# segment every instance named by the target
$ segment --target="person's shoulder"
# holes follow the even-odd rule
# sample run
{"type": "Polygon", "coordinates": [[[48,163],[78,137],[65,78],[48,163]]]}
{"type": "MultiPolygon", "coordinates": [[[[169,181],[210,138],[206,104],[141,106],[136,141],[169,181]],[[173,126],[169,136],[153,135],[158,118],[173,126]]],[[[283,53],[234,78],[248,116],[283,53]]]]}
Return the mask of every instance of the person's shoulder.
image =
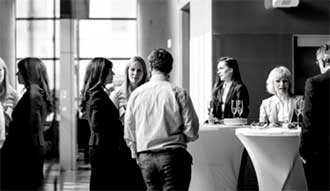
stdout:
{"type": "Polygon", "coordinates": [[[11,97],[15,98],[20,97],[20,96],[17,90],[16,90],[11,86],[9,84],[7,91],[7,97],[11,97]]]}
{"type": "Polygon", "coordinates": [[[171,86],[172,90],[178,93],[187,93],[187,90],[181,87],[174,84],[171,84],[171,86]]]}
{"type": "Polygon", "coordinates": [[[126,88],[122,85],[123,86],[120,86],[114,89],[115,90],[111,92],[111,94],[118,98],[119,97],[123,95],[124,93],[124,89],[126,88]]]}
{"type": "Polygon", "coordinates": [[[177,97],[177,98],[182,99],[187,99],[187,98],[189,95],[187,90],[183,88],[176,85],[173,85],[172,83],[172,89],[175,94],[177,97]]]}
{"type": "Polygon", "coordinates": [[[263,104],[266,104],[270,102],[276,101],[276,99],[277,99],[275,95],[272,96],[264,99],[262,101],[263,104]]]}

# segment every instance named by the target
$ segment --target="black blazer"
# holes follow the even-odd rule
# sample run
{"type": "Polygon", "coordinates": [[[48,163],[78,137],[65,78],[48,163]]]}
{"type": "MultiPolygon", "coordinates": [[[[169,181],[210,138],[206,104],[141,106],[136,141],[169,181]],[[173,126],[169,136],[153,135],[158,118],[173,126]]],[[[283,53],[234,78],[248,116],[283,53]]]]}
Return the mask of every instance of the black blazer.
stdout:
{"type": "Polygon", "coordinates": [[[97,85],[88,91],[88,99],[86,103],[86,116],[91,130],[91,134],[89,142],[89,146],[105,146],[114,151],[118,151],[124,142],[123,139],[123,127],[119,119],[119,113],[117,109],[110,99],[107,93],[106,93],[101,85],[97,85]]]}
{"type": "Polygon", "coordinates": [[[307,79],[305,85],[305,106],[303,114],[303,126],[301,134],[301,138],[300,153],[303,158],[307,160],[317,157],[329,157],[329,153],[330,144],[329,140],[330,118],[330,69],[324,73],[307,79]]]}
{"type": "MultiPolygon", "coordinates": [[[[225,118],[232,118],[233,116],[232,112],[231,111],[231,100],[239,100],[237,99],[243,100],[243,111],[242,116],[243,118],[247,118],[249,113],[249,98],[248,91],[246,87],[243,83],[236,82],[234,81],[229,89],[227,97],[224,103],[222,101],[222,95],[223,93],[222,88],[224,83],[221,83],[220,86],[213,91],[212,101],[213,107],[213,115],[218,118],[220,119],[225,118]],[[224,112],[221,111],[221,105],[225,103],[224,112]]],[[[238,113],[234,116],[238,117],[238,113]]]]}

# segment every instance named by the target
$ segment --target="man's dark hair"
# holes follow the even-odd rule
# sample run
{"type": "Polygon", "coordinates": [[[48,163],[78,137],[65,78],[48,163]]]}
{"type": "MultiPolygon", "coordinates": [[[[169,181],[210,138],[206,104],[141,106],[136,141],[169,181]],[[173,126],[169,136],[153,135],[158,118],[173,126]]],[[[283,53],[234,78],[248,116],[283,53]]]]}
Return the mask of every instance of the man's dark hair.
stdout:
{"type": "Polygon", "coordinates": [[[173,64],[173,58],[172,56],[169,52],[164,49],[160,48],[161,49],[156,49],[151,52],[148,57],[148,60],[150,64],[151,69],[153,69],[167,74],[171,72],[173,64]]]}

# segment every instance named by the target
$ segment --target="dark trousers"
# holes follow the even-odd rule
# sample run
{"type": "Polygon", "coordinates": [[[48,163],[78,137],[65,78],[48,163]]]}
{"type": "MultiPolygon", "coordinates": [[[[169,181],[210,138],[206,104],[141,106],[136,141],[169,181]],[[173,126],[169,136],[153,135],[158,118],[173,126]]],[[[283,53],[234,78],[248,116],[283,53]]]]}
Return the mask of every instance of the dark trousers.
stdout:
{"type": "Polygon", "coordinates": [[[132,159],[128,148],[124,148],[115,152],[110,151],[109,147],[105,146],[91,146],[90,149],[91,174],[90,181],[90,191],[103,191],[115,190],[136,191],[145,190],[145,186],[142,177],[141,172],[134,159],[132,159]]]}
{"type": "Polygon", "coordinates": [[[176,148],[174,149],[167,149],[159,151],[150,151],[139,153],[138,158],[143,177],[147,187],[148,191],[157,191],[161,190],[165,191],[170,190],[178,190],[187,191],[189,188],[191,177],[191,170],[192,158],[190,154],[183,148],[176,148]]]}

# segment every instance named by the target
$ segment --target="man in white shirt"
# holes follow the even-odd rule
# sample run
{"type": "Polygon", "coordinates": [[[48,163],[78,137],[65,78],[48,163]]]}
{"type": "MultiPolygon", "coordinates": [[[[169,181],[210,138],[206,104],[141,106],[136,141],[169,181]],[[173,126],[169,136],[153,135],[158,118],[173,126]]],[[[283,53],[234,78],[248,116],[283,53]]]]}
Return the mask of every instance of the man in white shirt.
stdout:
{"type": "Polygon", "coordinates": [[[149,191],[154,190],[188,190],[191,177],[191,171],[192,157],[186,150],[188,142],[194,141],[198,138],[199,122],[190,98],[187,92],[183,89],[174,85],[169,82],[169,74],[172,70],[173,58],[170,53],[163,49],[156,49],[149,54],[148,59],[152,74],[150,81],[142,85],[132,93],[128,102],[125,117],[125,126],[124,137],[131,150],[132,157],[137,159],[143,175],[144,180],[149,191]]]}

